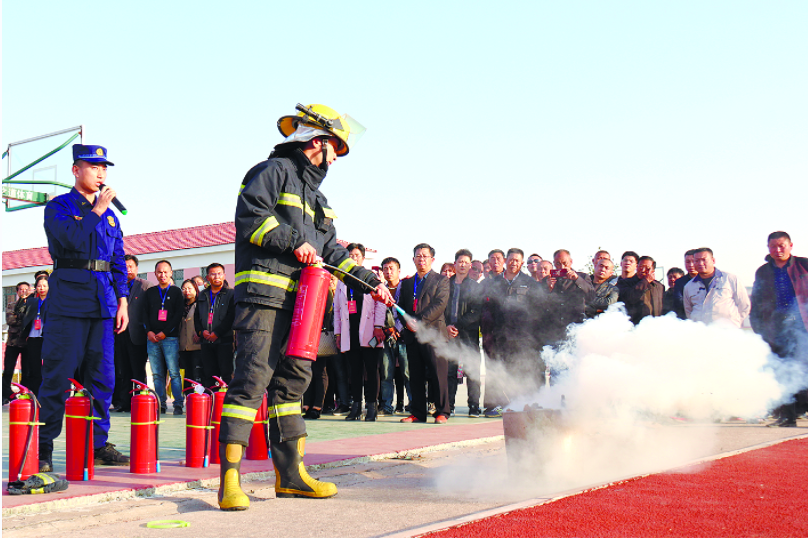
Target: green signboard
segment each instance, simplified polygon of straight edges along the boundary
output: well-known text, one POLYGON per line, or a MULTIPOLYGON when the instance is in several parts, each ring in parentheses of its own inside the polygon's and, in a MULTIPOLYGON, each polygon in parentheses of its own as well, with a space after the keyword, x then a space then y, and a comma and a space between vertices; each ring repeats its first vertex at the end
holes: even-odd
POLYGON ((46 204, 49 200, 49 194, 47 193, 17 188, 9 185, 2 185, 2 197, 5 199, 9 199, 32 203, 35 204, 46 204))

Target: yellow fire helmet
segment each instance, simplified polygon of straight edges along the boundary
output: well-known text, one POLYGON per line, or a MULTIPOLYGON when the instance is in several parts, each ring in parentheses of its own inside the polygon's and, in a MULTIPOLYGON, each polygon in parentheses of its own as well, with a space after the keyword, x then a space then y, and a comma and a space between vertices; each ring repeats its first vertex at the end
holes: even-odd
POLYGON ((344 156, 348 154, 350 147, 354 145, 367 129, 346 114, 341 115, 331 108, 324 105, 314 104, 307 106, 297 104, 296 109, 300 112, 296 115, 280 117, 277 123, 280 133, 290 142, 294 141, 298 142, 307 141, 319 135, 331 134, 339 139, 341 143, 337 151, 337 156, 344 156), (292 135, 299 131, 301 136, 297 137, 292 135))

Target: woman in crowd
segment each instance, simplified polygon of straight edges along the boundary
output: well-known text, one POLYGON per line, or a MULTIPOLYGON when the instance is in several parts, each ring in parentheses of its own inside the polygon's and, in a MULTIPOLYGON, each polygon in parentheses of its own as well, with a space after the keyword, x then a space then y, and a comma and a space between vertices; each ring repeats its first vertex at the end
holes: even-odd
POLYGON ((180 324, 179 341, 180 367, 185 370, 185 376, 198 382, 202 381, 201 350, 200 339, 195 332, 194 323, 198 286, 192 278, 182 282, 181 290, 185 300, 183 317, 180 324))
POLYGON ((448 278, 451 278, 455 273, 454 265, 451 263, 447 262, 442 265, 440 272, 440 274, 448 278))
MULTIPOLYGON (((352 402, 350 411, 344 420, 357 420, 361 419, 363 388, 367 410, 365 421, 375 421, 377 416, 377 405, 380 378, 379 369, 383 351, 384 335, 382 328, 385 322, 387 308, 383 303, 374 301, 370 295, 353 291, 342 282, 338 282, 334 299, 334 325, 337 344, 350 367, 350 375, 352 402)), ((361 244, 353 243, 346 247, 353 261, 361 266, 364 260, 365 248, 361 244)))
POLYGON ((21 384, 31 390, 37 396, 42 382, 42 347, 46 313, 46 301, 49 289, 47 275, 41 275, 36 279, 35 293, 27 298, 27 309, 23 324, 23 334, 28 335, 22 358, 22 369, 21 384))

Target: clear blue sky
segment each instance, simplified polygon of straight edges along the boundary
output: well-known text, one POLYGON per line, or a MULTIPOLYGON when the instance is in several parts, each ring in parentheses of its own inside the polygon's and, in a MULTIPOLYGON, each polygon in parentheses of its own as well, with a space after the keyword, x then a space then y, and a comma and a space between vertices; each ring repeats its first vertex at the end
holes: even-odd
MULTIPOLYGON (((600 245, 616 256, 627 249, 654 256, 665 268, 682 264, 682 251, 705 244, 715 249, 718 268, 737 273, 747 286, 766 252, 766 234, 783 228, 793 235, 796 254, 808 255, 808 227, 805 215, 808 168, 808 4, 804 2, 372 2, 111 2, 83 5, 69 2, 9 0, 3 3, 2 144, 80 124, 87 125, 88 143, 105 145, 113 162, 109 180, 131 212, 121 220, 125 234, 231 221, 243 173, 266 156, 280 139, 274 122, 298 103, 324 103, 357 119, 369 129, 358 145, 332 168, 322 188, 337 213, 338 236, 399 257, 411 271, 411 246, 424 240, 436 246, 438 262, 450 260, 456 248, 468 247, 480 258, 490 249, 517 246, 548 258, 556 248, 569 248, 579 269, 600 245)), ((3 215, 3 251, 45 245, 41 208, 3 215)))

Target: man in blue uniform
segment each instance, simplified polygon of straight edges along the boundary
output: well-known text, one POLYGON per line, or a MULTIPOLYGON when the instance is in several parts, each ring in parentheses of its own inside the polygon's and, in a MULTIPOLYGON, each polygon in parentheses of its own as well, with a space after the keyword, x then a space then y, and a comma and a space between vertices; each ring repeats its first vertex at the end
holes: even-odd
POLYGON ((104 147, 78 144, 73 146, 73 162, 72 172, 76 179, 73 190, 50 201, 45 208, 44 226, 54 267, 49 283, 48 328, 43 341, 43 380, 40 391, 42 426, 39 433, 40 472, 52 472, 53 441, 61 432, 69 379, 78 373, 78 380, 93 394, 94 433, 95 463, 105 465, 128 465, 129 458, 119 453, 107 440, 110 423, 109 409, 115 382, 114 367, 114 333, 124 331, 128 325, 126 268, 124 259, 123 236, 118 219, 109 207, 117 193, 111 188, 102 189, 109 164, 104 147))

